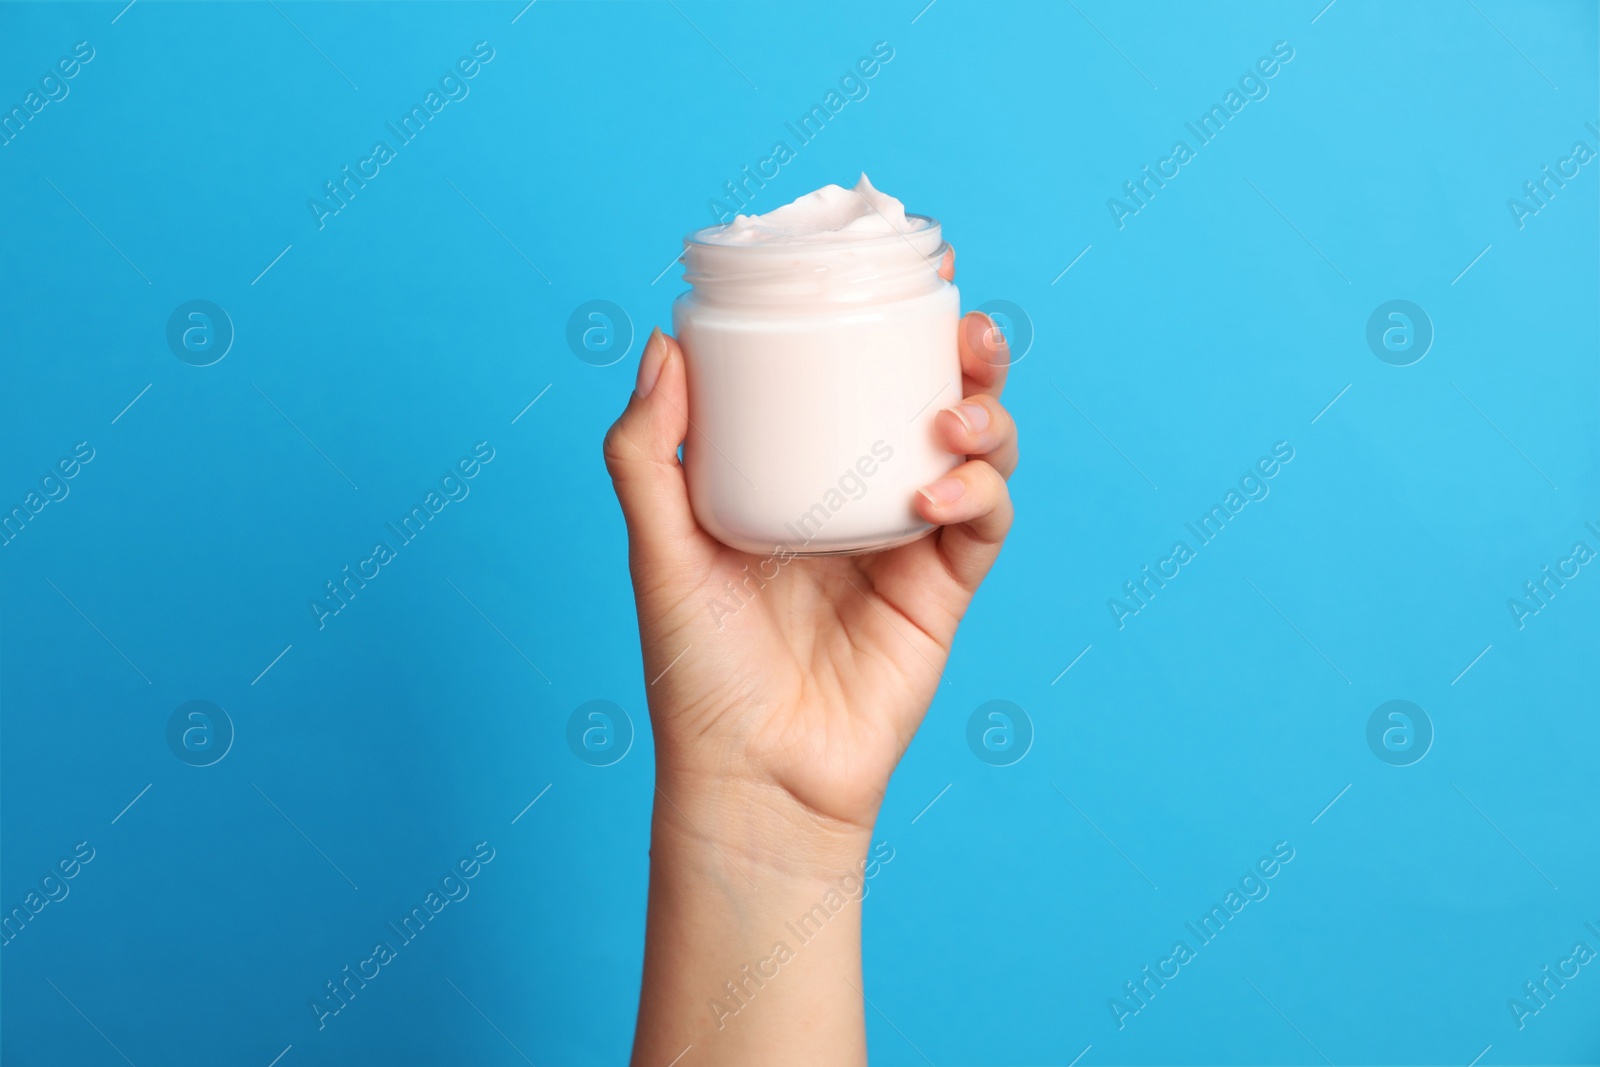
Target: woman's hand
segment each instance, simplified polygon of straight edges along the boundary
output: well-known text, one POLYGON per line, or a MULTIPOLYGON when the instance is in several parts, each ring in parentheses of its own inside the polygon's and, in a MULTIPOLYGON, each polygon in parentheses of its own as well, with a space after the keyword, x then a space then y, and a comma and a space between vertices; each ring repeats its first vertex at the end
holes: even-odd
POLYGON ((1010 528, 1013 511, 1006 484, 1018 458, 1015 425, 999 401, 1010 357, 1002 335, 984 315, 972 312, 958 325, 964 401, 936 415, 936 429, 949 452, 968 458, 950 474, 921 490, 914 506, 937 531, 901 547, 869 555, 812 558, 750 555, 725 546, 700 529, 693 516, 677 449, 690 431, 684 356, 674 339, 653 331, 641 357, 635 394, 605 439, 605 456, 626 521, 657 764, 649 929, 635 1062, 666 1064, 686 1046, 703 1050, 679 1066, 700 1062, 852 1062, 865 1057, 859 974, 859 913, 834 923, 765 985, 740 969, 768 958, 778 941, 794 951, 785 924, 854 873, 857 900, 869 837, 892 771, 915 734, 938 685, 958 624, 1010 528))
POLYGON ((698 527, 692 515, 677 448, 689 431, 684 357, 675 340, 655 331, 641 357, 636 393, 606 438, 605 455, 626 519, 659 773, 663 779, 724 777, 771 788, 768 803, 790 801, 819 825, 869 833, 893 769, 915 732, 936 690, 959 621, 997 555, 1013 518, 1006 482, 1018 460, 1015 426, 1000 402, 1009 356, 1000 333, 982 313, 969 313, 958 324, 965 401, 936 415, 937 431, 948 450, 968 460, 917 495, 916 510, 939 530, 900 548, 868 555, 813 558, 751 555, 724 546, 698 527))

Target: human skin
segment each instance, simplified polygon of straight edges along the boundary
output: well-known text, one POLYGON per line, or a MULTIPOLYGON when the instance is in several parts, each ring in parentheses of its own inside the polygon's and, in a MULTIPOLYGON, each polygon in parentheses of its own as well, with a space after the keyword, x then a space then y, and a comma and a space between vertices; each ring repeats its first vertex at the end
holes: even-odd
MULTIPOLYGON (((984 315, 970 312, 958 325, 964 401, 937 414, 935 428, 950 452, 968 459, 918 494, 915 507, 935 532, 893 550, 858 556, 788 559, 780 565, 727 547, 700 529, 692 515, 678 449, 689 431, 685 362, 677 341, 655 330, 641 356, 635 393, 605 439, 605 459, 624 515, 657 763, 644 967, 633 1066, 866 1064, 860 930, 860 876, 887 783, 932 700, 959 623, 1011 526, 1013 511, 1006 483, 1019 457, 1014 422, 999 402, 1009 358, 1003 338, 984 315), (848 902, 804 943, 786 929, 833 891, 848 902), (745 589, 751 573, 764 584, 733 613, 711 611, 728 582, 745 589), (779 941, 790 951, 781 965, 772 959, 779 941)), ((953 253, 939 273, 953 277, 953 253)))

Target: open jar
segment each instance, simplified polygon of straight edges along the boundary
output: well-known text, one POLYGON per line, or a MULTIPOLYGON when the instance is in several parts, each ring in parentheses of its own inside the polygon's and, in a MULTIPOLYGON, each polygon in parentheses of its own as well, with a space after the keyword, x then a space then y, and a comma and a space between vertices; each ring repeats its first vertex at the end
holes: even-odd
POLYGON ((831 236, 827 241, 728 243, 725 226, 700 230, 685 239, 685 280, 693 287, 673 304, 673 325, 687 363, 690 428, 683 452, 691 505, 700 525, 720 541, 741 551, 764 554, 780 549, 803 557, 863 553, 910 542, 932 529, 913 509, 917 490, 948 473, 963 460, 945 450, 934 432, 935 415, 962 398, 958 348, 959 290, 937 274, 947 248, 936 219, 907 214, 904 231, 831 236))

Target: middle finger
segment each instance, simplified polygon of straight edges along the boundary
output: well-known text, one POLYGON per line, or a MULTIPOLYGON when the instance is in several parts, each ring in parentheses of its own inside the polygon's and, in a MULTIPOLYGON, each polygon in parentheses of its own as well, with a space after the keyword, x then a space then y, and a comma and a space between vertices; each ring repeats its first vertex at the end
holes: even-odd
POLYGON ((1019 455, 1016 427, 1013 419, 1001 403, 994 397, 985 393, 978 393, 964 399, 960 404, 940 411, 935 420, 941 440, 952 453, 985 460, 995 467, 1003 477, 1009 478, 1017 466, 1019 455))

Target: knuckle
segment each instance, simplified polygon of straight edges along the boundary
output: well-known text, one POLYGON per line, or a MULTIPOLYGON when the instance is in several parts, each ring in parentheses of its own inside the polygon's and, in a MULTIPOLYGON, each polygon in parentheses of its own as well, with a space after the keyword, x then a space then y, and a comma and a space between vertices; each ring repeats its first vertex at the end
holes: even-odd
POLYGON ((1009 484, 1002 472, 994 471, 995 484, 994 507, 997 512, 1003 512, 1008 518, 1013 506, 1009 484))
POLYGON ((991 414, 991 428, 995 442, 994 452, 1000 452, 1008 448, 1016 450, 1019 430, 1016 421, 1002 403, 988 396, 986 406, 991 414))
POLYGON ((1005 481, 996 468, 986 460, 974 460, 967 463, 961 473, 962 480, 966 483, 972 502, 972 507, 983 513, 991 510, 1006 491, 1005 481))
POLYGON ((622 420, 619 420, 608 429, 603 442, 603 455, 608 472, 614 479, 630 466, 638 451, 624 429, 622 420))

